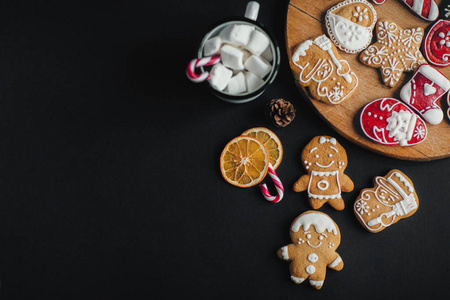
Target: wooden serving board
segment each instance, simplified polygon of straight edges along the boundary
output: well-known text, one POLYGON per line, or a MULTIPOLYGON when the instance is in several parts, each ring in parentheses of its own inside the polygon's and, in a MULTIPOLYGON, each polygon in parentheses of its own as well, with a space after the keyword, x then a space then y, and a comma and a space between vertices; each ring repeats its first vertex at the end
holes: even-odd
MULTIPOLYGON (((326 11, 331 7, 344 0, 291 0, 288 9, 286 29, 286 45, 291 68, 298 87, 303 95, 310 101, 324 119, 341 135, 356 144, 381 154, 399 159, 407 160, 426 161, 445 158, 450 156, 450 122, 446 113, 448 107, 445 94, 440 101, 440 105, 444 112, 444 120, 438 125, 431 125, 427 123, 428 135, 425 141, 418 145, 405 147, 397 146, 385 146, 374 142, 367 138, 362 131, 359 124, 360 112, 364 105, 378 98, 391 97, 398 99, 401 88, 412 76, 413 72, 404 73, 400 80, 394 88, 384 86, 378 69, 366 66, 359 62, 359 54, 350 54, 340 51, 342 58, 348 61, 352 69, 358 77, 359 85, 356 91, 349 99, 338 105, 330 105, 310 98, 308 88, 303 87, 298 83, 299 69, 292 63, 291 58, 297 46, 308 39, 312 39, 327 32, 324 23, 326 11)), ((397 0, 387 0, 385 4, 379 5, 371 3, 377 12, 378 19, 392 20, 404 29, 420 26, 427 30, 433 23, 425 21, 414 15, 410 10, 397 0)), ((436 68, 450 79, 450 67, 436 68)), ((372 43, 376 41, 375 34, 372 43)), ((442 1, 436 0, 438 4, 442 1)))

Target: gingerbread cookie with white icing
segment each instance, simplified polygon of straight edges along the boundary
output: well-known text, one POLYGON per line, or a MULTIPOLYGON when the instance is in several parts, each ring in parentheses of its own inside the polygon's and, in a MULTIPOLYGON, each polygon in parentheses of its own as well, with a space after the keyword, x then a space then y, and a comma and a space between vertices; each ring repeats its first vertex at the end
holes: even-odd
POLYGON ((344 264, 342 259, 336 250, 340 244, 341 238, 340 230, 334 221, 327 215, 323 213, 314 211, 306 211, 295 219, 291 226, 290 233, 292 244, 285 246, 278 250, 277 254, 279 258, 290 262, 290 268, 291 280, 298 284, 302 283, 304 280, 309 279, 310 284, 318 290, 322 288, 326 275, 326 271, 327 267, 334 270, 339 271, 343 269, 344 264))
POLYGON ((420 50, 421 44, 424 34, 424 29, 421 27, 403 29, 394 22, 386 20, 379 20, 376 26, 376 35, 377 41, 362 52, 359 58, 362 63, 373 68, 380 68, 381 76, 383 82, 386 86, 393 87, 397 84, 403 72, 414 72, 421 64, 427 64, 420 50))
POLYGON ((403 219, 411 216, 417 211, 419 204, 419 200, 413 184, 411 180, 405 174, 398 170, 392 170, 384 177, 378 176, 374 178, 374 188, 363 189, 357 199, 354 205, 354 212, 360 222, 367 231, 374 233, 379 232, 403 219))
POLYGON ((372 39, 372 31, 377 19, 377 15, 375 9, 366 0, 346 0, 330 8, 325 17, 327 32, 333 42, 339 49, 352 54, 360 52, 366 48, 370 43, 372 39))
POLYGON ((341 58, 336 47, 324 34, 312 40, 308 40, 299 45, 292 56, 291 61, 300 71, 298 77, 299 84, 304 87, 308 87, 311 97, 328 104, 339 104, 348 99, 355 90, 358 85, 358 79, 355 73, 351 69, 347 61, 341 58))
POLYGON ((310 205, 314 209, 319 209, 324 203, 328 202, 335 210, 343 210, 345 206, 344 202, 341 196, 341 192, 351 192, 354 188, 353 182, 344 172, 348 161, 345 149, 339 144, 335 138, 327 136, 317 136, 311 140, 303 150, 301 156, 302 162, 308 174, 302 176, 294 183, 293 190, 297 192, 307 191, 310 205))

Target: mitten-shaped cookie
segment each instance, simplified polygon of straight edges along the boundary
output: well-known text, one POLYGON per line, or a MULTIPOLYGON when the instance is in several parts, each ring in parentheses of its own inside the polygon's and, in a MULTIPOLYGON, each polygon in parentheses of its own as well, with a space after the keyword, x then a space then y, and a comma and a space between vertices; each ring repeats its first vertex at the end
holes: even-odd
POLYGON ((295 283, 299 284, 308 278, 311 285, 317 289, 321 289, 324 283, 327 267, 339 271, 343 269, 343 262, 336 250, 340 244, 341 237, 339 228, 333 220, 327 215, 323 213, 314 211, 307 211, 296 218, 291 226, 290 235, 292 243, 279 249, 277 253, 278 257, 286 261, 290 261, 290 268, 291 278, 295 283))
POLYGON ((429 123, 433 125, 439 124, 442 120, 444 115, 442 109, 437 105, 437 101, 450 89, 450 81, 441 73, 429 65, 421 65, 416 71, 411 79, 403 87, 400 92, 401 99, 412 107, 429 123))
POLYGON ((445 67, 450 65, 450 20, 438 20, 429 30, 424 40, 423 45, 424 54, 429 63, 433 65, 441 67, 445 67))
POLYGON ((357 199, 354 205, 354 212, 358 219, 365 229, 371 232, 376 233, 397 222, 401 219, 406 218, 414 214, 417 210, 419 205, 419 201, 412 182, 405 174, 398 170, 391 170, 385 177, 377 176, 374 180, 374 188, 363 189, 357 199))
MULTIPOLYGON (((439 16, 439 8, 437 4, 434 0, 397 0, 403 3, 415 14, 421 18, 427 21, 432 21, 436 20, 439 16)), ((386 2, 386 0, 371 0, 376 4, 382 4, 386 2)))
POLYGON ((343 210, 345 206, 343 199, 341 197, 341 192, 350 192, 354 189, 354 185, 352 181, 344 172, 347 165, 347 155, 345 149, 339 144, 335 138, 327 136, 317 136, 311 140, 303 150, 301 156, 302 162, 308 174, 300 177, 294 184, 293 189, 296 192, 301 192, 307 190, 310 204, 315 209, 320 208, 324 203, 328 202, 331 206, 337 210, 343 210))
POLYGON ((321 35, 313 40, 307 40, 298 46, 291 59, 292 63, 300 69, 299 78, 299 84, 308 88, 312 98, 330 104, 338 104, 349 98, 350 95, 355 91, 358 84, 358 79, 355 73, 351 71, 348 62, 340 57, 337 49, 325 35, 321 35))

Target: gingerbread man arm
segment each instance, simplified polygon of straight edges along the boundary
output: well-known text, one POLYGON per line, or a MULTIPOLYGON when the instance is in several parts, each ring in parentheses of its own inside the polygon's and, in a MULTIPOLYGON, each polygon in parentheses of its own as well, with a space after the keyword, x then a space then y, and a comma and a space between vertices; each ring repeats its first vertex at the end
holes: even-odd
POLYGON ((342 174, 340 177, 341 189, 344 192, 349 192, 353 191, 354 187, 354 183, 353 182, 346 174, 342 174))
POLYGON ((308 188, 308 184, 310 179, 310 175, 303 175, 295 182, 293 186, 293 190, 296 192, 300 192, 304 191, 308 188))
MULTIPOLYGON (((290 245, 284 246, 277 251, 277 256, 281 259, 288 261, 292 260, 292 258, 289 254, 290 252, 289 248, 292 248, 293 246, 291 243, 290 245)), ((292 253, 292 250, 291 251, 292 253)))
POLYGON ((338 253, 334 253, 337 255, 333 257, 335 258, 333 259, 331 259, 327 266, 331 269, 338 271, 342 270, 344 265, 342 258, 340 257, 338 253))

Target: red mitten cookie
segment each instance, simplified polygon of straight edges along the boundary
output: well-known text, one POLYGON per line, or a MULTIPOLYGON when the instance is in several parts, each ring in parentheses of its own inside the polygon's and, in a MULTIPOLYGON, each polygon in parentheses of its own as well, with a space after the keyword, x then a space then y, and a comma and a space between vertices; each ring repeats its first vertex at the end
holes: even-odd
POLYGON ((334 221, 327 215, 323 213, 314 211, 307 211, 295 219, 291 226, 290 235, 292 243, 279 249, 277 253, 278 257, 286 261, 290 261, 290 268, 291 278, 295 283, 299 284, 308 278, 311 285, 317 289, 321 289, 325 279, 327 267, 339 271, 343 269, 343 262, 336 250, 340 244, 341 239, 340 230, 334 221))
POLYGON ((301 156, 302 162, 308 174, 300 177, 294 184, 293 189, 296 192, 301 192, 307 190, 310 204, 313 209, 319 209, 324 203, 328 202, 331 206, 337 210, 343 210, 345 206, 343 199, 341 197, 341 192, 350 192, 354 189, 354 185, 352 181, 344 172, 347 165, 347 155, 345 149, 339 144, 335 138, 327 136, 319 136, 312 139, 303 150, 301 156))
POLYGON ((360 116, 360 122, 361 128, 366 136, 376 142, 385 145, 390 145, 411 146, 422 142, 427 137, 427 129, 425 123, 412 110, 397 99, 389 98, 381 98, 373 101, 366 105, 363 109, 360 116))
POLYGON ((358 219, 365 229, 371 232, 376 233, 397 222, 401 219, 406 218, 414 214, 417 210, 419 205, 419 201, 412 182, 405 174, 398 170, 392 170, 385 177, 377 176, 374 180, 374 188, 363 189, 357 199, 354 205, 354 212, 358 219))
POLYGON ((413 108, 429 123, 435 125, 440 123, 443 118, 443 112, 436 102, 450 89, 450 81, 441 73, 429 65, 421 65, 416 71, 410 81, 404 85, 400 92, 400 96, 402 100, 413 108))
POLYGON ((424 41, 423 46, 424 50, 424 54, 427 60, 433 65, 441 67, 445 67, 450 65, 450 21, 446 20, 438 20, 430 29, 424 41))

